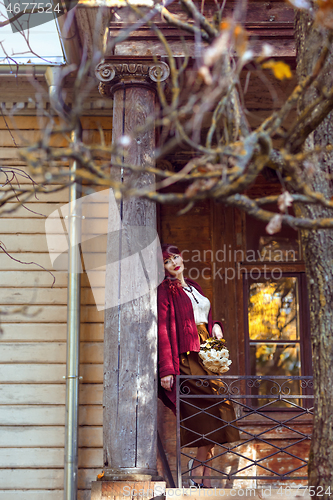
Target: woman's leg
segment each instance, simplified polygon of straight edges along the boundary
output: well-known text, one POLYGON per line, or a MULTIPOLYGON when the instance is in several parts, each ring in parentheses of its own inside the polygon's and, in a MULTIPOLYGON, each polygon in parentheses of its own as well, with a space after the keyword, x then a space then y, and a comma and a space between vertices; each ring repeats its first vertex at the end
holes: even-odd
MULTIPOLYGON (((214 456, 214 445, 205 445, 207 446, 198 447, 196 457, 193 464, 194 467, 200 465, 208 459, 214 456)), ((205 463, 195 469, 193 475, 197 475, 210 476, 210 468, 205 466, 205 463)), ((209 477, 207 477, 201 481, 202 480, 195 480, 200 484, 202 481, 205 487, 211 487, 211 485, 209 477)), ((207 462, 208 466, 210 464, 207 462)))
MULTIPOLYGON (((207 479, 205 479, 203 480, 204 486, 209 487, 211 487, 211 484, 209 476, 211 475, 211 470, 210 466, 212 465, 212 460, 208 460, 210 461, 206 461, 203 474, 207 479)), ((213 445, 207 453, 206 460, 211 459, 213 459, 214 455, 214 447, 213 445)))

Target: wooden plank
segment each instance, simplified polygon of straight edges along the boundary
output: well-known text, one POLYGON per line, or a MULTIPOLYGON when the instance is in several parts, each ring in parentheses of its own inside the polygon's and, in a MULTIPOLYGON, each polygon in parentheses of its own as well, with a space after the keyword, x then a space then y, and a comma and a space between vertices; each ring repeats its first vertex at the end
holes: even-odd
POLYGON ((66 393, 65 381, 61 384, 30 384, 22 386, 21 384, 2 384, 0 388, 0 393, 1 403, 5 405, 26 404, 34 404, 38 405, 51 404, 65 404, 65 391, 66 393))
MULTIPOLYGON (((68 203, 69 198, 69 194, 68 187, 64 186, 63 189, 57 190, 59 191, 52 192, 53 189, 62 187, 59 185, 53 185, 50 189, 46 188, 46 191, 34 192, 32 188, 31 195, 28 199, 28 202, 33 204, 40 203, 68 203)), ((26 199, 26 195, 24 195, 24 199, 26 199)), ((11 202, 12 204, 16 202, 11 202)), ((23 188, 26 189, 26 186, 23 188)))
MULTIPOLYGON (((19 474, 14 470, 7 469, 7 470, 2 469, 0 472, 0 482, 1 486, 4 490, 9 489, 47 489, 45 488, 58 490, 63 487, 64 471, 60 469, 42 469, 38 470, 34 469, 21 469, 19 474)), ((96 480, 96 477, 101 471, 100 467, 99 469, 80 469, 78 472, 78 488, 83 489, 88 489, 91 485, 91 481, 96 480)))
MULTIPOLYGON (((32 200, 27 201, 23 206, 17 205, 17 203, 7 203, 5 209, 1 211, 1 217, 8 218, 25 218, 32 219, 30 218, 46 219, 50 214, 56 210, 60 210, 64 204, 68 203, 68 199, 61 203, 57 201, 53 202, 41 203, 37 200, 33 202, 32 200)), ((104 219, 108 204, 106 203, 89 203, 89 218, 94 221, 97 219, 104 219)))
MULTIPOLYGON (((26 147, 30 146, 43 138, 44 130, 23 130, 19 130, 12 128, 11 133, 7 130, 0 130, 0 147, 16 147, 15 142, 18 147, 26 147), (15 144, 13 141, 12 134, 14 138, 15 144)), ((47 144, 52 147, 61 148, 69 146, 68 135, 64 136, 63 134, 57 134, 47 138, 47 144)), ((91 144, 101 144, 101 136, 99 131, 91 130, 83 130, 82 137, 84 143, 91 144)), ((111 142, 111 129, 107 130, 101 130, 104 136, 105 144, 110 146, 111 142)))
MULTIPOLYGON (((53 278, 51 274, 43 270, 35 271, 24 270, 22 273, 22 269, 15 271, 1 271, 1 277, 0 288, 9 288, 7 287, 16 288, 42 288, 46 287, 51 289, 53 282, 53 278)), ((55 275, 56 279, 53 288, 62 288, 67 287, 68 281, 67 274, 65 273, 56 272, 55 275)), ((83 285, 90 286, 86 279, 83 285)))
POLYGON ((12 490, 0 490, 0 500, 61 500, 64 494, 63 489, 53 490, 53 491, 48 489, 46 490, 40 489, 42 490, 20 490, 14 489, 12 490))
MULTIPOLYGON (((32 117, 22 116, 15 116, 6 116, 6 121, 10 128, 14 130, 33 130, 44 129, 49 122, 49 119, 46 117, 30 116, 32 117)), ((99 126, 106 130, 112 130, 112 116, 108 117, 101 117, 82 116, 80 119, 83 130, 98 130, 99 126)), ((0 115, 0 130, 6 130, 7 128, 4 118, 0 115)), ((59 124, 59 119, 56 117, 51 117, 55 120, 55 124, 59 124)))
MULTIPOLYGON (((16 304, 29 305, 27 304, 36 305, 49 305, 53 304, 58 305, 62 305, 67 304, 67 288, 50 288, 52 287, 44 288, 39 288, 36 286, 33 288, 5 288, 0 287, 0 304, 5 305, 12 305, 16 304)), ((98 304, 104 306, 105 300, 105 288, 100 288, 94 287, 94 292, 89 288, 83 288, 81 294, 81 305, 87 304, 92 305, 98 304)))
MULTIPOLYGON (((7 323, 24 323, 28 322, 35 323, 39 322, 42 323, 66 323, 67 319, 67 307, 65 306, 52 305, 46 306, 39 306, 29 305, 26 310, 23 306, 13 306, 3 305, 1 311, 5 318, 7 323)), ((102 323, 104 320, 104 311, 97 311, 96 306, 86 305, 81 308, 81 322, 98 323, 102 323)))
MULTIPOLYGON (((134 40, 128 40, 116 45, 113 55, 118 56, 148 56, 152 54, 156 56, 167 56, 167 49, 163 43, 153 39, 147 45, 147 41, 137 38, 134 40)), ((262 51, 262 46, 265 42, 270 44, 274 50, 272 56, 282 58, 289 57, 287 58, 295 57, 295 42, 291 39, 287 40, 275 39, 267 35, 264 39, 262 38, 259 43, 254 40, 250 40, 250 45, 256 56, 259 56, 262 51)), ((186 55, 191 57, 195 57, 196 45, 194 40, 188 39, 186 41, 186 52, 184 49, 184 43, 180 40, 175 40, 169 41, 169 49, 175 57, 183 57, 186 55)), ((109 56, 112 54, 107 54, 105 55, 109 56)))
MULTIPOLYGON (((44 130, 20 130, 12 128, 11 127, 11 131, 6 130, 2 129, 0 132, 0 147, 16 147, 16 145, 19 147, 26 147, 30 146, 41 139, 43 136, 44 130)), ((68 146, 68 141, 62 134, 58 134, 51 137, 50 136, 49 145, 55 147, 64 147, 68 146)))
POLYGON ((9 253, 16 252, 23 252, 21 253, 30 252, 36 252, 36 248, 40 252, 47 253, 49 250, 47 243, 45 230, 43 234, 8 234, 2 238, 2 240, 6 248, 9 253))
MULTIPOLYGON (((10 181, 11 185, 15 188, 19 185, 23 185, 26 189, 28 185, 32 186, 33 182, 36 184, 47 185, 47 189, 50 190, 54 188, 59 184, 63 185, 68 180, 69 168, 64 160, 57 162, 57 166, 52 169, 54 176, 52 180, 45 183, 44 176, 40 173, 36 173, 35 169, 31 168, 22 160, 10 160, 0 166, 2 167, 0 174, 0 182, 3 184, 10 181)), ((83 187, 83 195, 87 191, 89 195, 92 190, 96 191, 105 190, 105 186, 91 184, 91 183, 84 182, 83 187)), ((103 161, 96 159, 96 164, 101 165, 103 161)))
POLYGON ((59 202, 51 203, 42 203, 27 201, 23 206, 12 203, 8 203, 2 211, 1 209, 1 217, 4 218, 16 218, 14 219, 21 218, 34 219, 36 218, 45 220, 53 211, 60 209, 63 204, 59 202))
MULTIPOLYGON (((277 22, 281 23, 282 22, 287 23, 293 26, 294 18, 294 11, 291 5, 286 5, 283 1, 273 0, 272 2, 268 3, 261 0, 251 0, 247 7, 244 23, 255 23, 259 26, 263 23, 270 23, 272 31, 277 22), (274 13, 274 18, 272 21, 269 17, 274 13)), ((178 18, 184 21, 189 21, 189 16, 179 4, 171 4, 168 8, 172 13, 176 14, 178 18)), ((215 2, 207 2, 202 6, 203 12, 208 19, 212 21, 216 10, 215 2)), ((236 2, 228 1, 224 7, 223 14, 225 17, 230 16, 233 14, 237 4, 236 2)), ((129 12, 125 10, 124 12, 120 11, 119 14, 119 21, 111 23, 111 29, 120 28, 122 24, 121 20, 128 22, 125 14, 129 12)), ((164 33, 169 27, 166 23, 161 24, 161 16, 156 16, 154 20, 162 30, 164 33)))
MULTIPOLYGON (((23 384, 40 383, 63 383, 66 372, 66 364, 16 364, 0 364, 0 377, 1 383, 19 383, 23 384)), ((80 364, 80 374, 82 383, 103 383, 103 364, 80 364)))
MULTIPOLYGON (((21 448, 42 447, 46 448, 57 447, 62 449, 64 447, 65 437, 65 428, 63 424, 62 426, 51 426, 29 427, 25 426, 21 427, 17 426, 10 426, 0 427, 0 448, 21 448)), ((4 486, 2 482, 0 482, 1 485, 4 486)))
POLYGON ((50 257, 48 253, 33 253, 35 252, 27 253, 11 252, 12 259, 7 255, 1 251, 0 256, 0 270, 20 270, 21 272, 27 270, 29 271, 34 270, 40 270, 42 265, 47 270, 52 268, 50 257))
MULTIPOLYGON (((64 425, 65 419, 65 405, 37 405, 39 406, 19 404, 20 405, 0 405, 0 421, 3 426, 59 426, 64 425)), ((101 426, 103 418, 102 415, 102 405, 79 405, 79 426, 101 426)))
MULTIPOLYGON (((19 206, 15 203, 7 203, 5 209, 1 211, 1 217, 8 218, 29 218, 27 219, 36 218, 45 219, 53 212, 60 209, 64 204, 68 203, 68 199, 61 203, 59 201, 42 203, 38 201, 34 201, 30 200, 23 205, 25 206, 19 206)), ((89 210, 90 219, 104 219, 107 211, 108 205, 107 203, 90 203, 89 210)))
MULTIPOLYGON (((1 403, 5 405, 21 404, 30 405, 36 404, 37 405, 52 404, 56 405, 65 403, 65 383, 61 384, 28 384, 23 386, 20 384, 4 384, 0 386, 0 395, 1 403)), ((103 390, 102 384, 81 384, 79 390, 81 404, 101 404, 102 400, 103 390)))
MULTIPOLYGON (((62 500, 64 495, 64 490, 18 490, 0 490, 0 500, 62 500)), ((77 500, 90 500, 91 496, 91 490, 89 489, 87 490, 78 490, 77 495, 77 500)))
MULTIPOLYGON (((15 489, 13 490, 0 490, 0 500, 62 500, 63 496, 63 489, 53 490, 45 490, 41 489, 37 490, 19 490, 15 489)), ((85 490, 78 490, 77 494, 78 496, 78 500, 90 500, 91 496, 91 489, 85 490)))
POLYGON ((6 288, 0 288, 0 304, 4 305, 23 304, 45 305, 46 304, 67 305, 67 288, 40 288, 28 289, 21 287, 23 288, 16 288, 12 289, 6 288))
POLYGON ((95 306, 88 305, 81 308, 81 317, 80 315, 81 322, 89 322, 100 323, 104 322, 104 310, 100 311, 97 311, 96 306, 95 306))
MULTIPOLYGON (((2 306, 2 313, 5 317, 7 323, 38 323, 36 322, 45 323, 67 323, 67 306, 60 306, 52 305, 50 306, 29 306, 26 310, 21 306, 2 306)), ((91 319, 95 317, 95 315, 89 311, 81 312, 86 318, 91 319)), ((93 306, 86 306, 84 309, 88 308, 93 306)))
MULTIPOLYGON (((46 287, 50 288, 53 283, 53 278, 51 274, 44 270, 36 271, 30 271, 25 269, 23 274, 22 269, 15 271, 9 271, 1 270, 1 277, 0 288, 9 288, 7 287, 15 288, 46 287)), ((94 287, 102 287, 105 283, 105 277, 103 272, 98 271, 94 272, 90 271, 89 278, 86 273, 81 273, 81 289, 90 288, 90 282, 92 282, 94 287)), ((53 288, 62 288, 67 287, 68 283, 67 273, 52 271, 55 277, 53 288)))
MULTIPOLYGON (((32 427, 6 426, 4 427, 0 427, 0 448, 33 448, 37 447, 48 448, 63 448, 65 440, 65 426, 46 426, 32 427)), ((102 426, 88 426, 79 428, 79 447, 87 447, 98 448, 102 446, 102 426)), ((0 483, 3 487, 3 483, 0 480, 0 483)))
MULTIPOLYGON (((0 174, 0 179, 2 183, 10 180, 10 182, 15 188, 19 185, 25 185, 25 188, 33 183, 38 184, 44 184, 45 180, 43 175, 37 174, 35 170, 31 168, 22 161, 10 161, 3 165, 0 174)), ((69 172, 69 167, 63 162, 58 163, 58 168, 62 173, 69 172)), ((57 185, 54 179, 50 181, 46 184, 53 186, 52 187, 57 185)), ((1 136, 1 130, 0 133, 1 136)))
MULTIPOLYGON (((0 469, 13 468, 42 468, 64 468, 64 448, 30 448, 24 453, 18 448, 2 448, 0 455, 0 469)), ((103 455, 102 448, 79 448, 78 453, 78 461, 79 467, 88 468, 98 467, 102 465, 103 459, 103 455)))
POLYGON ((0 379, 2 384, 15 383, 27 384, 36 383, 64 383, 64 378, 66 374, 66 367, 65 363, 61 364, 17 364, 14 363, 10 364, 0 364, 0 379))
POLYGON ((18 149, 14 147, 3 147, 5 148, 0 148, 0 160, 4 160, 2 161, 14 159, 21 160, 22 158, 19 153, 19 149, 18 149))
MULTIPOLYGON (((5 218, 0 218, 0 230, 1 234, 45 234, 45 218, 41 218, 39 219, 35 218, 30 220, 25 219, 5 218)), ((105 227, 105 223, 103 219, 86 219, 84 222, 84 230, 83 234, 96 235, 104 234, 105 227)))
MULTIPOLYGON (((36 343, 30 342, 19 343, 2 343, 0 351, 0 363, 66 363, 66 343, 51 342, 40 342, 36 343)), ((81 363, 103 363, 103 342, 81 342, 80 347, 80 357, 81 363)))
MULTIPOLYGON (((47 341, 52 342, 57 341, 62 342, 66 341, 66 335, 67 327, 66 323, 60 324, 49 323, 45 324, 41 323, 25 323, 19 325, 8 323, 2 323, 1 326, 3 330, 0 336, 0 344, 3 342, 32 342, 47 341)), ((82 323, 80 329, 80 335, 81 341, 90 342, 94 342, 103 341, 104 333, 104 323, 98 323, 92 324, 86 323, 82 323)))
MULTIPOLYGON (((235 283, 236 293, 235 324, 237 335, 236 341, 235 343, 237 347, 237 356, 240 369, 232 373, 245 374, 246 357, 245 356, 245 339, 244 326, 245 322, 244 313, 244 289, 242 276, 237 276, 235 283)), ((234 208, 234 210, 236 233, 235 237, 236 248, 246 253, 246 233, 245 214, 234 208)), ((237 260, 239 260, 237 253, 237 260)))
MULTIPOLYGON (((23 304, 26 305, 30 304, 33 305, 67 305, 67 288, 32 288, 16 288, 12 289, 0 287, 0 304, 5 305, 23 304)), ((83 288, 81 295, 81 304, 84 305, 88 304, 91 305, 99 304, 104 306, 105 300, 105 288, 94 288, 94 292, 89 288, 83 288)))

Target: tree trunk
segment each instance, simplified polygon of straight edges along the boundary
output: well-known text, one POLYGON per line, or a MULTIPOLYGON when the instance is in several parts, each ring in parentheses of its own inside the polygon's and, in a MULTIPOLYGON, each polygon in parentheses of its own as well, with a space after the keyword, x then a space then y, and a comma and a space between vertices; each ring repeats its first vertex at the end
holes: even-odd
MULTIPOLYGON (((330 499, 333 492, 333 233, 329 230, 318 230, 316 231, 302 231, 302 244, 306 269, 310 307, 310 319, 313 354, 314 393, 315 397, 313 431, 308 472, 309 478, 309 486, 314 486, 315 498, 330 499)), ((315 25, 307 14, 301 13, 296 16, 297 72, 300 79, 308 74, 317 60, 325 38, 324 30, 315 25)), ((333 195, 332 181, 333 163, 333 154, 323 153, 315 160, 311 161, 313 172, 308 179, 308 183, 313 189, 323 193, 329 200, 333 195)), ((332 112, 316 130, 307 141, 306 148, 310 149, 319 145, 324 146, 333 142, 332 112)), ((312 205, 300 205, 295 209, 301 216, 314 218, 333 216, 332 210, 312 205)), ((323 86, 332 87, 332 66, 333 58, 332 53, 328 59, 323 74, 323 86)), ((313 90, 305 96, 302 105, 303 109, 316 95, 313 90)))

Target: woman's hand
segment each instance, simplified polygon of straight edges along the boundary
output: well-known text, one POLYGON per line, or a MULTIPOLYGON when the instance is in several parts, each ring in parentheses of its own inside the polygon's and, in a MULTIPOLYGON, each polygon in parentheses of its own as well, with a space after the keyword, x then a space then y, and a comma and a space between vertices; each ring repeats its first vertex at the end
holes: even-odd
POLYGON ((161 378, 161 384, 164 389, 168 391, 171 391, 173 386, 174 379, 173 375, 168 375, 161 378))
POLYGON ((219 324, 217 323, 216 322, 213 326, 212 331, 212 336, 220 340, 221 339, 223 338, 223 333, 221 328, 219 324))

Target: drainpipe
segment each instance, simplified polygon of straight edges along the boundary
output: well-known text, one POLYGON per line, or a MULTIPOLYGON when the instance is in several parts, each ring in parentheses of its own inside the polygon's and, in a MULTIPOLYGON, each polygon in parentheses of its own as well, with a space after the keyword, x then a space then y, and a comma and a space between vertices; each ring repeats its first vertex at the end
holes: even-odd
MULTIPOLYGON (((79 247, 81 232, 81 212, 76 201, 81 195, 80 183, 74 180, 78 163, 74 160, 70 166, 70 179, 68 225, 68 233, 70 244, 68 252, 68 284, 67 307, 67 344, 66 377, 66 412, 64 474, 64 500, 77 500, 78 449, 78 421, 79 399, 79 358, 80 336, 80 300, 81 264, 79 247)), ((49 93, 51 105, 59 115, 65 119, 68 117, 68 108, 61 98, 60 88, 57 84, 57 79, 59 68, 50 67, 46 69, 45 77, 49 86, 49 93)), ((82 132, 80 127, 71 134, 71 143, 74 144, 81 139, 82 132)))

